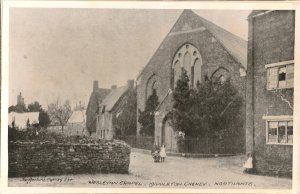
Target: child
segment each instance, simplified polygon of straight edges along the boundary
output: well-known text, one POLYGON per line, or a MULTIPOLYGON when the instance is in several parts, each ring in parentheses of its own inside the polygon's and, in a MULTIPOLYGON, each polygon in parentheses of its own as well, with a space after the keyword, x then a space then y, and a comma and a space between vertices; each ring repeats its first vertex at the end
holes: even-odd
POLYGON ((161 160, 163 163, 166 156, 166 153, 165 146, 163 143, 162 146, 160 150, 160 154, 159 152, 161 159, 161 160))
POLYGON ((248 158, 243 167, 245 168, 244 171, 244 173, 252 173, 253 167, 253 158, 251 153, 248 153, 247 156, 248 158))

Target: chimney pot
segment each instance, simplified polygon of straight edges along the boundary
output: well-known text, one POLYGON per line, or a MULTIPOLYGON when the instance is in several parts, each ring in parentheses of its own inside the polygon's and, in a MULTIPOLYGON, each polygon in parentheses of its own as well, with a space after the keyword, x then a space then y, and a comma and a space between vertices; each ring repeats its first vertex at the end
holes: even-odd
POLYGON ((93 91, 97 90, 99 88, 98 85, 98 80, 95 80, 93 83, 93 91))
POLYGON ((117 85, 113 85, 112 84, 111 89, 116 89, 117 87, 117 85))
POLYGON ((134 88, 134 80, 128 80, 127 83, 129 88, 134 88))

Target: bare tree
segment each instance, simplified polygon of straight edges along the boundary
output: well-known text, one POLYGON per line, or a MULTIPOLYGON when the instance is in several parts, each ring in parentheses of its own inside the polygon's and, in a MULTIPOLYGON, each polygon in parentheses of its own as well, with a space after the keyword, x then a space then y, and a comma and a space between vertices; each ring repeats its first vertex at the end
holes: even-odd
POLYGON ((61 127, 63 133, 64 130, 64 127, 67 123, 72 114, 72 110, 69 99, 68 101, 67 99, 63 105, 58 99, 57 101, 48 105, 48 113, 50 116, 52 122, 59 123, 61 127))

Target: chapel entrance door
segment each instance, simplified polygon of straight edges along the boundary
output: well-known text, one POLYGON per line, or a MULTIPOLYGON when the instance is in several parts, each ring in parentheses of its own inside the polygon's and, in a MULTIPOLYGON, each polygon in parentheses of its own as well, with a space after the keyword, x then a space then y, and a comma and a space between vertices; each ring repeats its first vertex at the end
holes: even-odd
POLYGON ((177 147, 177 144, 175 138, 175 134, 173 128, 170 124, 170 119, 167 119, 164 124, 162 131, 162 143, 164 143, 166 147, 166 150, 169 151, 175 152, 177 147))

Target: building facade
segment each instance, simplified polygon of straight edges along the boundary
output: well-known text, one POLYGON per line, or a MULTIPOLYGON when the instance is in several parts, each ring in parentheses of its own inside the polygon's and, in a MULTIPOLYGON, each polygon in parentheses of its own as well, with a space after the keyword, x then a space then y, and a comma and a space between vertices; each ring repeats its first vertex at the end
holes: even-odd
POLYGON ((93 90, 90 97, 86 112, 86 128, 89 134, 95 133, 96 132, 96 128, 97 116, 99 109, 99 107, 105 97, 109 94, 111 90, 109 89, 103 88, 99 88, 98 81, 94 81, 93 84, 93 90))
POLYGON ((293 130, 293 110, 294 76, 294 49, 295 27, 295 12, 281 10, 271 11, 262 10, 258 11, 254 11, 248 16, 249 26, 247 80, 246 103, 246 151, 254 154, 254 167, 257 173, 264 174, 284 176, 292 176, 293 130))
MULTIPOLYGON (((247 42, 194 13, 192 10, 184 10, 175 24, 163 41, 148 63, 140 74, 137 79, 137 109, 143 111, 145 107, 146 100, 152 93, 155 88, 160 103, 155 114, 155 141, 166 145, 167 150, 177 151, 174 131, 167 116, 171 110, 173 105, 172 92, 174 90, 176 81, 179 79, 182 70, 185 69, 190 79, 190 87, 195 87, 197 81, 203 82, 205 77, 214 80, 225 80, 230 78, 231 82, 238 90, 243 99, 245 98, 245 89, 247 61, 247 42)), ((242 134, 241 139, 242 150, 244 146, 245 138, 242 134)), ((137 134, 139 134, 140 127, 138 122, 137 134)), ((243 131, 245 129, 236 129, 243 131)))
MULTIPOLYGON (((100 105, 99 110, 97 114, 96 125, 96 133, 91 135, 95 135, 98 137, 102 139, 112 139, 116 136, 117 130, 120 128, 124 128, 127 126, 119 126, 117 120, 120 114, 121 114, 126 111, 126 103, 128 102, 128 98, 131 97, 134 92, 135 94, 134 81, 132 80, 128 80, 128 82, 126 86, 119 87, 113 86, 112 85, 111 91, 104 99, 100 105)), ((130 121, 126 121, 122 124, 125 125, 130 121)), ((136 112, 136 109, 132 110, 136 112)))

